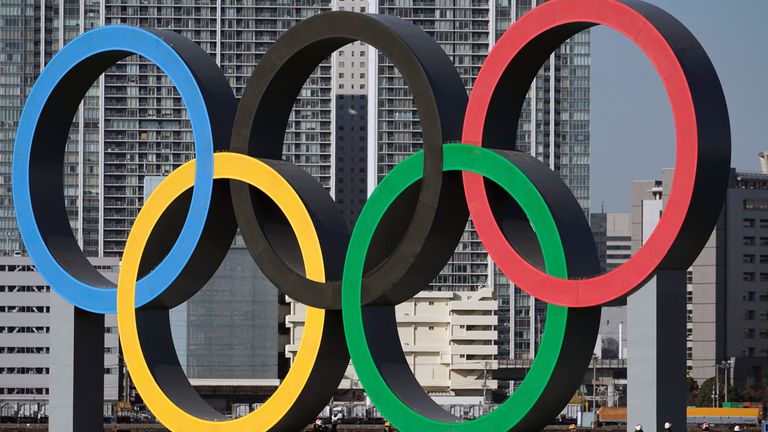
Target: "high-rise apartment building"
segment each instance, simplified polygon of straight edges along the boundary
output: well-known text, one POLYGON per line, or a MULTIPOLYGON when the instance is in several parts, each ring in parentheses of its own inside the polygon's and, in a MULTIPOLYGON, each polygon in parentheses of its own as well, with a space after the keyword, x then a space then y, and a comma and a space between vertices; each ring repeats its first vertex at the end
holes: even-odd
MULTIPOLYGON (((224 0, 159 2, 94 0, 36 2, 29 0, 9 0, 0 6, 0 51, 3 57, 0 69, 0 182, 0 250, 7 255, 24 249, 15 224, 10 182, 11 157, 18 120, 27 94, 45 64, 59 48, 78 35, 96 26, 115 24, 171 29, 195 41, 213 57, 227 75, 236 95, 240 95, 253 68, 275 39, 299 20, 331 9, 329 0, 290 0, 277 3, 265 0, 228 1, 224 0)), ((131 224, 143 202, 143 176, 148 175, 165 175, 192 157, 194 144, 186 111, 178 94, 166 76, 155 66, 139 56, 133 56, 113 67, 93 86, 73 122, 66 156, 65 197, 73 231, 88 256, 120 256, 131 224)), ((327 187, 331 187, 332 124, 331 64, 327 61, 318 67, 303 89, 288 124, 285 139, 285 157, 309 171, 327 187)))
MULTIPOLYGON (((532 83, 529 95, 522 109, 517 134, 518 149, 533 154, 560 174, 574 193, 587 214, 589 210, 589 148, 590 33, 586 31, 577 35, 552 54, 532 83)), ((537 4, 536 0, 452 0, 419 2, 411 0, 372 0, 369 10, 379 13, 398 16, 422 28, 437 41, 453 61, 469 92, 489 50, 513 22, 537 4)), ((435 290, 457 291, 476 290, 486 283, 495 289, 499 302, 499 357, 533 358, 545 320, 545 306, 514 286, 490 261, 470 220, 454 256, 429 287, 435 290)), ((369 71, 369 87, 375 88, 377 103, 369 109, 370 124, 377 126, 369 131, 369 153, 375 148, 375 156, 368 159, 369 190, 400 161, 422 147, 421 136, 416 108, 406 84, 393 65, 381 54, 372 53, 369 71)))
MULTIPOLYGON (((351 230, 368 196, 368 178, 366 170, 371 155, 368 148, 369 142, 369 86, 369 46, 362 42, 353 42, 336 51, 332 56, 334 112, 333 143, 333 191, 335 200, 340 207, 345 220, 351 230)), ((369 9, 369 0, 333 0, 333 10, 366 13, 369 9)))

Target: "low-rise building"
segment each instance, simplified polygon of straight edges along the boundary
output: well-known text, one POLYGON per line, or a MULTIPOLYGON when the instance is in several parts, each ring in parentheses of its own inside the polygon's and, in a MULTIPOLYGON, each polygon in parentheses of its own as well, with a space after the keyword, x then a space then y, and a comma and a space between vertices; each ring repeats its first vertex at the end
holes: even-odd
MULTIPOLYGON (((13 257, 0 257, 0 414, 4 416, 20 416, 31 417, 47 414, 51 374, 51 328, 58 324, 51 319, 51 308, 67 303, 51 301, 56 295, 43 279, 27 256, 13 257)), ((115 315, 107 315, 105 319, 104 398, 108 405, 118 400, 120 377, 117 324, 115 315)), ((117 280, 119 260, 115 258, 90 258, 91 263, 110 280, 117 280)))
MULTIPOLYGON (((489 288, 482 288, 473 292, 454 292, 424 291, 396 307, 398 330, 404 353, 419 383, 440 405, 467 404, 482 404, 497 387, 497 383, 492 377, 492 371, 498 368, 496 338, 497 312, 498 304, 489 288)), ((291 314, 285 318, 291 334, 291 344, 286 347, 286 354, 291 359, 296 355, 305 320, 306 306, 290 300, 291 314)), ((349 366, 339 387, 343 391, 362 389, 353 368, 349 366)))

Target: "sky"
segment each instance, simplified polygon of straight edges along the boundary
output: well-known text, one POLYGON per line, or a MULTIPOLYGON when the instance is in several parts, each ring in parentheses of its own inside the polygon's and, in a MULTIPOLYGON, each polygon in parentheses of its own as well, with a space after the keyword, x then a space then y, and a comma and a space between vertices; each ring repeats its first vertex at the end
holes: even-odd
MULTIPOLYGON (((674 166, 674 130, 670 107, 660 79, 640 49, 622 35, 606 27, 593 27, 592 32, 592 125, 591 206, 593 212, 600 211, 603 203, 606 211, 628 211, 631 180, 660 178, 660 169, 674 166)), ((729 109, 732 138, 732 167, 746 171, 759 171, 758 152, 768 149, 765 128, 768 123, 768 20, 768 0, 649 0, 677 18, 695 35, 710 57, 720 77, 729 109)))

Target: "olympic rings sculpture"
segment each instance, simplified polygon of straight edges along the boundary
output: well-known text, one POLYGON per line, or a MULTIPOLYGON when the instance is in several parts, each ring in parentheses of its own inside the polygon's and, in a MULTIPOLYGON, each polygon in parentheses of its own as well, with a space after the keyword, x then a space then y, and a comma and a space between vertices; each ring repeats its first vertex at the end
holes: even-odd
POLYGON ((116 313, 125 361, 142 399, 164 425, 174 431, 298 430, 308 424, 334 394, 350 358, 365 390, 380 412, 402 431, 537 431, 554 418, 572 395, 590 361, 602 305, 621 301, 661 269, 686 269, 702 249, 721 211, 730 163, 730 134, 726 101, 714 67, 695 37, 677 20, 654 6, 637 0, 552 0, 532 10, 509 28, 488 55, 469 97, 452 62, 435 41, 417 27, 394 17, 346 12, 327 13, 303 20, 280 37, 255 68, 238 106, 224 75, 208 54, 191 41, 169 31, 112 26, 91 30, 69 43, 51 60, 32 89, 20 120, 13 160, 13 192, 20 232, 36 267, 57 293, 79 308, 96 313, 116 313), (552 51, 573 35, 596 24, 611 27, 635 42, 651 60, 662 79, 671 102, 677 134, 675 175, 666 209, 653 235, 626 264, 601 276, 594 240, 581 207, 561 179, 535 158, 514 150, 518 116, 533 78, 552 51), (68 128, 87 89, 109 66, 135 53, 157 64, 172 79, 188 110, 195 140, 195 158, 170 174, 151 195, 135 220, 126 245, 117 287, 96 271, 79 248, 69 225, 63 197, 63 160, 68 128), (454 251, 470 214, 491 257, 512 282, 549 305, 543 340, 533 366, 519 388, 495 412, 465 422, 440 408, 419 385, 407 364, 397 333, 394 306, 412 297, 438 273, 454 251), (283 135, 295 98, 311 72, 333 51, 352 41, 364 41, 384 53, 403 75, 413 94, 423 131, 424 149, 399 164, 377 185, 350 234, 333 200, 308 173, 282 159, 283 135), (308 306, 306 326, 296 358, 286 378, 262 407, 245 417, 229 420, 206 404, 194 390, 180 367, 170 335, 169 309, 189 299, 207 282, 223 259, 238 227, 255 262, 283 293, 308 306))

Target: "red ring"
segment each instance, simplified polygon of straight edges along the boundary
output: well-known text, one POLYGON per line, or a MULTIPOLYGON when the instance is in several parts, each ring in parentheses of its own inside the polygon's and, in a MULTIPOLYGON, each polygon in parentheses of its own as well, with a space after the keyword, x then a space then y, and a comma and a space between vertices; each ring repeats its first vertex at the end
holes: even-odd
MULTIPOLYGON (((553 0, 534 9, 511 26, 494 47, 480 71, 470 96, 464 123, 463 142, 480 146, 492 95, 507 67, 533 41, 547 31, 567 24, 582 23, 608 26, 624 34, 644 51, 661 77, 668 94, 674 116, 677 142, 675 172, 670 195, 662 217, 652 235, 630 260, 613 271, 594 277, 578 280, 566 280, 547 275, 530 264, 513 249, 498 226, 492 212, 481 176, 464 172, 465 193, 471 214, 479 235, 490 255, 501 269, 513 282, 538 299, 561 306, 574 307, 596 306, 624 297, 643 285, 659 267, 667 265, 666 259, 676 241, 685 242, 681 235, 702 172, 697 180, 697 163, 702 164, 700 157, 713 157, 699 154, 699 129, 693 95, 684 69, 673 48, 655 25, 635 8, 616 0, 553 0)), ((718 191, 714 191, 715 195, 709 199, 716 200, 718 191)), ((730 141, 726 150, 730 153, 730 141)))

